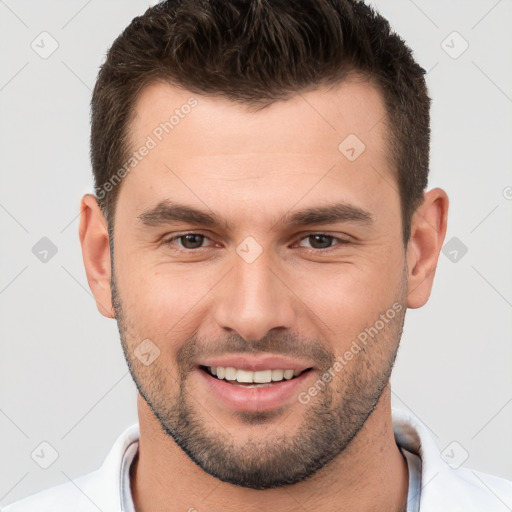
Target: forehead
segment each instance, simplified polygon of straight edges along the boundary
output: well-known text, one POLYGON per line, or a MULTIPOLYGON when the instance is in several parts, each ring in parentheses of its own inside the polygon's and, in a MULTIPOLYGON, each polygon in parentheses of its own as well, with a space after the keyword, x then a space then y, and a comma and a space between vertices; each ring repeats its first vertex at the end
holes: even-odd
MULTIPOLYGON (((282 149, 282 144, 286 142, 286 149, 302 153, 337 150, 338 145, 348 134, 355 134, 366 144, 376 149, 384 134, 386 113, 381 94, 377 88, 361 76, 355 76, 329 89, 325 87, 295 95, 284 101, 277 101, 257 111, 242 103, 232 101, 223 97, 198 95, 163 83, 152 84, 143 89, 135 104, 133 117, 130 126, 131 142, 134 147, 143 142, 148 133, 154 138, 163 140, 171 148, 176 135, 186 137, 188 153, 194 155, 213 152, 234 154, 269 151, 282 149), (186 129, 193 124, 193 134, 186 129)), ((180 139, 176 145, 182 144, 180 139)))
POLYGON ((128 195, 132 209, 137 213, 168 199, 184 198, 189 204, 216 205, 241 209, 252 215, 263 206, 268 209, 273 206, 287 209, 309 189, 308 197, 301 201, 303 207, 321 197, 331 203, 345 199, 347 203, 357 206, 386 199, 374 195, 383 181, 392 182, 387 146, 386 113, 380 92, 366 80, 356 77, 329 89, 323 88, 298 94, 285 101, 278 101, 258 111, 251 110, 245 105, 220 97, 200 95, 162 83, 152 84, 144 89, 137 100, 129 129, 130 155, 139 154, 124 181, 119 201, 128 195))

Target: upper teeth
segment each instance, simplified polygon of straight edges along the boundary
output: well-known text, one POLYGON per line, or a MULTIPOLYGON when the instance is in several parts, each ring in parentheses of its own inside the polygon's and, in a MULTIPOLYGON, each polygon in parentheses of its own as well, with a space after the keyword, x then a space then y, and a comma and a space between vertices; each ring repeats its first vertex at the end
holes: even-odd
POLYGON ((300 374, 302 370, 280 369, 254 371, 250 371, 228 367, 208 367, 211 373, 221 379, 236 381, 243 383, 267 383, 273 381, 281 381, 284 379, 288 380, 300 374))

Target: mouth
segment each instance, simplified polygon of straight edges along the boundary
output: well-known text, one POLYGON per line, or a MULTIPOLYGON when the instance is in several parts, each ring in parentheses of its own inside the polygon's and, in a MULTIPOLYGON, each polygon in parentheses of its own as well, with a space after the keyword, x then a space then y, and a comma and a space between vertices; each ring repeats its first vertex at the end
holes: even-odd
POLYGON ((299 369, 280 368, 264 369, 254 371, 232 367, 212 366, 205 366, 201 365, 199 368, 210 376, 218 380, 223 381, 234 386, 246 388, 260 388, 276 386, 280 383, 287 381, 291 381, 298 378, 304 374, 310 372, 313 368, 299 369))
POLYGON ((199 379, 200 392, 210 407, 216 407, 220 411, 258 412, 276 410, 294 406, 298 401, 297 396, 316 376, 317 370, 310 361, 280 355, 259 353, 245 354, 232 354, 226 353, 221 356, 213 357, 198 361, 195 373, 199 379))

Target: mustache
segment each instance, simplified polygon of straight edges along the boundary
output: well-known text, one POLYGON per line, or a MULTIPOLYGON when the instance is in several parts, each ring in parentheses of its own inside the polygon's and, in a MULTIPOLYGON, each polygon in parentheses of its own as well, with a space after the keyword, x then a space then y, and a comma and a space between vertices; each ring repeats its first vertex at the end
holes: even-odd
POLYGON ((297 336, 290 333, 270 334, 258 340, 247 340, 235 333, 231 333, 221 340, 201 339, 196 336, 189 338, 177 352, 177 361, 180 368, 185 371, 189 371, 196 365, 198 360, 228 354, 253 354, 253 353, 278 355, 299 358, 307 358, 314 362, 317 367, 327 369, 335 362, 335 354, 325 341, 297 336))

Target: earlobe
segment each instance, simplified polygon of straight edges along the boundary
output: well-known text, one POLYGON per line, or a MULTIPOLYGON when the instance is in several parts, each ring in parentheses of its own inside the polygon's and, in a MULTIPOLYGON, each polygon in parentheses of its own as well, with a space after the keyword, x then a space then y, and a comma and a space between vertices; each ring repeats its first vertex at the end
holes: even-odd
POLYGON ((449 201, 447 194, 441 189, 437 188, 425 193, 423 202, 414 213, 411 228, 411 237, 408 245, 407 254, 408 276, 408 289, 407 306, 414 309, 422 306, 427 302, 430 295, 439 256, 446 233, 449 201))
POLYGON ((100 313, 108 318, 114 318, 115 314, 112 306, 110 281, 111 273, 110 250, 108 228, 104 215, 94 195, 86 193, 81 200, 81 208, 79 234, 84 264, 89 286, 96 300, 97 307, 100 313))

